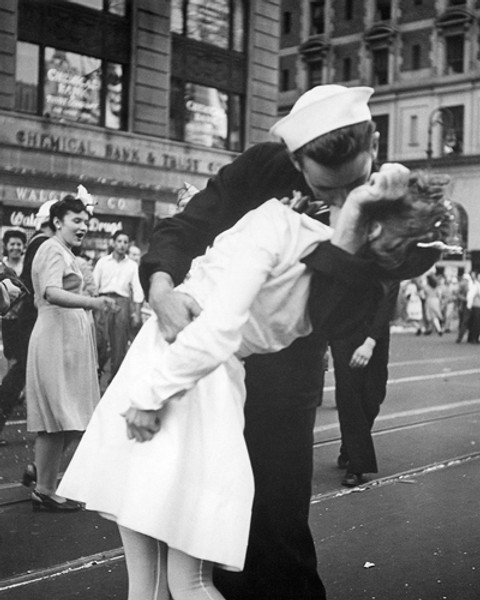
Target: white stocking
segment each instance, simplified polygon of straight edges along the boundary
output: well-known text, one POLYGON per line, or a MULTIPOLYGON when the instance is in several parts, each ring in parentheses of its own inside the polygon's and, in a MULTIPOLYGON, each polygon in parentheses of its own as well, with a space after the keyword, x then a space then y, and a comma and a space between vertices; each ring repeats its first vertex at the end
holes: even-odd
POLYGON ((124 527, 118 526, 125 552, 129 586, 128 591, 128 600, 171 600, 167 585, 167 571, 166 567, 167 547, 163 542, 124 527))
POLYGON ((168 548, 168 583, 173 600, 225 600, 223 595, 213 586, 212 577, 213 566, 211 562, 201 560, 190 556, 178 550, 168 548))

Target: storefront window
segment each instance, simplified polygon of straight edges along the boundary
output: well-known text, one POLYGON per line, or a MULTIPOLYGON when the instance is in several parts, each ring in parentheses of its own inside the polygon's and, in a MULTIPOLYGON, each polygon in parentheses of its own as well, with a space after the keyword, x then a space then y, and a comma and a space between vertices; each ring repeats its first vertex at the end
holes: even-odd
POLYGON ((111 63, 107 63, 105 109, 105 127, 112 129, 122 129, 123 101, 123 96, 124 88, 123 83, 124 79, 123 66, 119 64, 111 63))
POLYGON ((123 65, 109 62, 96 58, 48 47, 43 49, 36 45, 18 41, 16 80, 16 110, 43 115, 53 119, 98 125, 113 129, 124 129, 124 83, 125 75, 123 65), (43 64, 43 85, 39 91, 39 64, 43 64))
POLYGON ((171 138, 187 142, 213 148, 240 150, 241 146, 241 117, 242 113, 240 97, 235 94, 229 94, 214 88, 191 83, 184 83, 174 80, 171 89, 171 138))
POLYGON ((16 61, 15 109, 20 111, 34 114, 37 112, 38 100, 38 95, 39 73, 38 67, 39 63, 39 49, 36 45, 23 42, 19 42, 17 46, 16 61))
POLYGON ((51 48, 45 48, 45 60, 44 64, 45 74, 43 93, 43 114, 54 119, 61 119, 98 125, 101 117, 101 60, 51 48))
POLYGON ((243 53, 245 44, 245 6, 243 0, 211 0, 207 3, 203 0, 172 0, 171 21, 171 31, 180 35, 222 48, 235 50, 243 53))

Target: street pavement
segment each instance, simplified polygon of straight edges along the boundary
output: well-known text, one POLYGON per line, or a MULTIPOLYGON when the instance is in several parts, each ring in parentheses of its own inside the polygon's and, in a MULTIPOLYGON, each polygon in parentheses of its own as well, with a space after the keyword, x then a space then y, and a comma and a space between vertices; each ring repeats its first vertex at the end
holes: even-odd
MULTIPOLYGON (((333 374, 328 372, 323 403, 317 414, 314 453, 315 468, 311 503, 311 525, 318 552, 319 571, 326 586, 329 600, 480 600, 480 548, 478 530, 480 475, 480 346, 454 343, 454 335, 417 337, 408 332, 393 334, 388 395, 374 429, 380 472, 366 485, 350 490, 340 486, 342 472, 335 465, 339 444, 338 417, 335 409, 333 374)), ((32 457, 33 437, 25 432, 23 410, 19 409, 4 433, 10 444, 0 451, 0 600, 66 600, 77 598, 87 600, 126 599, 126 572, 118 534, 113 524, 89 512, 64 515, 32 512, 27 490, 18 484, 24 466, 32 457)))

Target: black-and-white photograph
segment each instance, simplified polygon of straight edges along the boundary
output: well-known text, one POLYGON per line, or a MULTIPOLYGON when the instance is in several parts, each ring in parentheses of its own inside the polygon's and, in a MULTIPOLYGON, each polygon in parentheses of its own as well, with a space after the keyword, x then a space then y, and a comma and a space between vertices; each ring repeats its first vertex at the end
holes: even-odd
POLYGON ((480 600, 479 496, 480 492, 480 0, 0 0, 0 404, 0 599, 8 600, 480 600))

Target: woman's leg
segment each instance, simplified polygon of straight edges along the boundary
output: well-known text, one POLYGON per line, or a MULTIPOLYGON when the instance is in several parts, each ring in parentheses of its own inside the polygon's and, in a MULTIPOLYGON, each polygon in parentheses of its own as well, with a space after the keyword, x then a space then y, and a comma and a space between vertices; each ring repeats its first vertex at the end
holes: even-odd
POLYGON ((35 463, 37 470, 37 477, 36 490, 42 494, 49 496, 55 496, 55 492, 57 485, 57 479, 64 447, 64 432, 49 433, 45 432, 39 432, 35 441, 35 463))
POLYGON ((211 562, 201 560, 188 555, 178 550, 168 548, 168 584, 173 600, 225 600, 223 595, 213 586, 212 577, 213 566, 211 562))
POLYGON ((167 572, 166 565, 167 547, 163 542, 124 527, 118 526, 124 549, 128 575, 128 600, 170 600, 167 584, 167 572))

